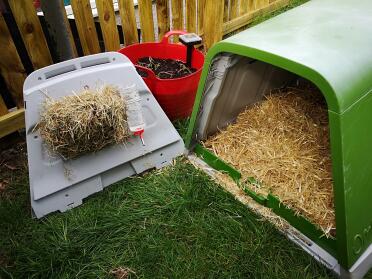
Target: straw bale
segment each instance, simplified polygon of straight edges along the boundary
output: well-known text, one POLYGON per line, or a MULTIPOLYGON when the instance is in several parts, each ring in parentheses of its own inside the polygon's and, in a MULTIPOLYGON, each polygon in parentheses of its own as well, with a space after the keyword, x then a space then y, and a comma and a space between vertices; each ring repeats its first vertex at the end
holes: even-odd
POLYGON ((51 152, 61 155, 65 159, 72 159, 85 154, 99 151, 109 145, 125 143, 129 136, 129 131, 127 123, 125 100, 121 96, 119 88, 111 85, 105 85, 95 89, 86 88, 81 91, 57 100, 47 97, 42 104, 40 116, 40 120, 36 127, 45 143, 51 152))
POLYGON ((253 176, 259 183, 251 184, 251 188, 258 193, 266 195, 270 192, 276 196, 287 206, 308 219, 319 227, 327 237, 332 237, 335 233, 335 220, 329 139, 329 133, 327 108, 323 98, 319 91, 311 87, 301 88, 288 88, 274 91, 261 102, 249 107, 238 115, 236 122, 205 141, 204 146, 215 153, 219 157, 239 170, 243 174, 243 180, 253 176))

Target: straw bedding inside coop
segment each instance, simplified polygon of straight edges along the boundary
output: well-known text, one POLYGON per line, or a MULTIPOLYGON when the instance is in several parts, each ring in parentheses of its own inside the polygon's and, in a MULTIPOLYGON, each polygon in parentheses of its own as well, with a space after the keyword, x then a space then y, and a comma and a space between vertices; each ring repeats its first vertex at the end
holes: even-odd
POLYGON ((266 195, 270 192, 276 196, 286 205, 315 224, 329 237, 335 235, 335 217, 333 201, 333 184, 331 172, 331 164, 327 107, 320 92, 313 88, 289 88, 272 91, 262 102, 249 107, 238 115, 236 122, 205 141, 204 146, 215 153, 219 157, 233 166, 241 172, 244 180, 252 176, 258 183, 248 185, 259 194, 266 195))
POLYGON ((65 159, 72 159, 85 154, 99 151, 109 145, 125 143, 129 136, 129 131, 127 123, 125 99, 121 96, 119 88, 111 85, 106 85, 99 88, 93 89, 85 89, 81 91, 57 100, 47 97, 42 105, 40 119, 37 128, 44 142, 52 152, 60 155, 65 159))

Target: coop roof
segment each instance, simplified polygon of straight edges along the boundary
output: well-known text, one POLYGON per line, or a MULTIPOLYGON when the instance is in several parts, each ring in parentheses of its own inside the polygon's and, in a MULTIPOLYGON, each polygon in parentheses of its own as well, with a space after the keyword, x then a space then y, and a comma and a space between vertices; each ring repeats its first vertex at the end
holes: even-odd
POLYGON ((372 34, 371 30, 372 22, 372 1, 368 0, 351 1, 347 0, 312 0, 307 3, 273 18, 216 44, 207 54, 206 65, 219 53, 233 53, 243 55, 269 63, 293 72, 315 83, 321 90, 325 96, 330 110, 340 114, 368 93, 372 88, 372 34))

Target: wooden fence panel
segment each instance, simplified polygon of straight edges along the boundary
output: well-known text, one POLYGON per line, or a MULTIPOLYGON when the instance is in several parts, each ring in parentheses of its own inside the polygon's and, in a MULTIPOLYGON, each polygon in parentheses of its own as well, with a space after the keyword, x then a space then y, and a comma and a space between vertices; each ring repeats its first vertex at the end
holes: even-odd
MULTIPOLYGON (((184 26, 183 7, 183 0, 173 0, 171 1, 172 19, 172 29, 175 30, 184 30, 184 26)), ((179 37, 174 37, 173 42, 177 43, 179 41, 178 38, 179 37)))
POLYGON ((136 21, 133 0, 118 0, 120 16, 121 16, 121 20, 125 45, 130 45, 139 42, 138 37, 136 21))
POLYGON ((152 0, 138 0, 138 4, 140 17, 140 24, 141 28, 142 40, 144 42, 151 42, 155 40, 154 27, 154 22, 152 10, 152 0))
POLYGON ((0 96, 0 116, 2 116, 8 113, 8 110, 4 101, 1 95, 0 96))
POLYGON ((247 13, 248 11, 249 6, 249 2, 253 0, 240 0, 239 11, 239 15, 243 15, 247 13))
POLYGON ((197 6, 196 0, 186 0, 185 5, 186 3, 186 29, 188 32, 192 32, 195 33, 196 31, 196 4, 197 6))
POLYGON ((183 30, 184 28, 183 21, 184 23, 183 14, 183 1, 181 0, 173 0, 171 1, 172 11, 172 16, 173 30, 183 30))
POLYGON ((90 0, 72 0, 71 4, 73 11, 76 25, 84 55, 87 55, 99 53, 101 51, 100 48, 97 34, 91 9, 90 0))
POLYGON ((115 13, 112 0, 96 0, 96 5, 103 37, 106 51, 117 51, 120 47, 120 43, 117 26, 116 22, 115 13))
POLYGON ((0 116, 0 138, 12 133, 23 128, 24 128, 25 123, 24 112, 23 108, 6 114, 2 116, 0 116))
POLYGON ((256 6, 256 2, 259 0, 248 0, 248 11, 246 12, 251 12, 255 10, 256 8, 257 10, 256 6))
POLYGON ((236 18, 239 14, 239 0, 230 0, 230 9, 229 20, 236 18))
POLYGON ((198 34, 202 34, 203 33, 204 21, 204 12, 206 0, 198 0, 197 13, 197 18, 198 34))
POLYGON ((214 44, 222 39, 223 14, 224 0, 217 0, 213 1, 205 1, 204 18, 203 30, 204 32, 204 39, 205 49, 207 50, 214 44))
POLYGON ((228 0, 224 0, 224 4, 223 17, 223 22, 227 22, 229 19, 229 3, 230 1, 228 0))
POLYGON ((259 9, 264 7, 268 5, 269 5, 269 0, 255 0, 255 9, 259 9))
POLYGON ((25 70, 17 51, 16 47, 3 17, 0 13, 0 43, 1 47, 0 56, 0 71, 4 79, 8 89, 12 97, 18 108, 23 107, 23 83, 26 77, 25 70))
POLYGON ((169 31, 170 29, 169 7, 169 1, 167 0, 157 0, 156 3, 157 16, 158 24, 158 37, 159 41, 161 40, 165 33, 169 31))
POLYGON ((248 24, 255 18, 258 16, 274 11, 283 7, 287 5, 291 1, 289 0, 278 0, 260 9, 254 10, 236 18, 228 22, 223 24, 223 33, 224 35, 232 32, 248 24))
POLYGON ((31 1, 27 0, 9 0, 9 4, 26 48, 31 61, 35 69, 38 69, 44 67, 53 63, 49 50, 41 25, 37 16, 36 11, 31 1))

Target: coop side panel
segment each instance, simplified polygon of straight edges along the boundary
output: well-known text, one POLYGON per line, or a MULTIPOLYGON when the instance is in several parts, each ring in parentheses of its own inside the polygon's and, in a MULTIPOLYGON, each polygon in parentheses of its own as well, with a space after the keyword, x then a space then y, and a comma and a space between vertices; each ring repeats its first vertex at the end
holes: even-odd
POLYGON ((340 126, 342 145, 343 174, 342 181, 344 187, 339 187, 335 189, 335 194, 337 226, 337 235, 341 264, 345 267, 350 268, 353 264, 372 243, 372 189, 371 185, 372 181, 372 130, 368 128, 372 120, 372 93, 370 93, 353 106, 340 117, 340 126))

